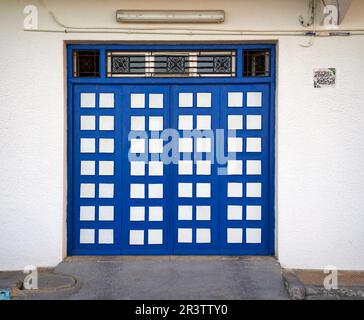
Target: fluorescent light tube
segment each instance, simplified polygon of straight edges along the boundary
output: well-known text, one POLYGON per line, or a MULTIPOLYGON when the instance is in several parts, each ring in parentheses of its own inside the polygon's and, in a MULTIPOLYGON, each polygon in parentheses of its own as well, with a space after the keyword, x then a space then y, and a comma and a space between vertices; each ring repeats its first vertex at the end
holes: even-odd
POLYGON ((147 10, 149 11, 141 10, 117 10, 116 14, 116 18, 117 22, 126 23, 220 23, 224 22, 225 18, 225 12, 222 10, 201 11, 179 10, 175 11, 165 10, 147 10))

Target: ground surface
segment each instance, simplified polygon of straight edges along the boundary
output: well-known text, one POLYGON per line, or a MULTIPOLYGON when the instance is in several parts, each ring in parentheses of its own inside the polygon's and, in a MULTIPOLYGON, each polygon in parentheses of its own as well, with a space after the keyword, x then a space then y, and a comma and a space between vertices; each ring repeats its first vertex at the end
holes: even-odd
MULTIPOLYGON (((114 258, 84 257, 67 259, 54 269, 54 273, 66 275, 68 283, 71 275, 76 281, 76 285, 67 289, 38 291, 32 294, 19 295, 17 299, 148 299, 179 299, 183 300, 198 299, 288 299, 288 295, 283 285, 280 266, 274 258, 268 257, 120 257, 114 258)), ((51 280, 43 281, 51 287, 51 280)))

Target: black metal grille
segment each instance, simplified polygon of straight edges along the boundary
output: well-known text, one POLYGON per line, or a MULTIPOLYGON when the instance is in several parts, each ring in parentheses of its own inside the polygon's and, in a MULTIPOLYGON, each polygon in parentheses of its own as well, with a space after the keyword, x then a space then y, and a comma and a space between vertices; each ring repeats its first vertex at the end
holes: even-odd
POLYGON ((100 77, 100 54, 99 50, 73 50, 74 68, 73 73, 75 77, 100 77))
POLYGON ((216 76, 235 77, 235 51, 225 52, 210 52, 206 51, 202 52, 137 52, 110 51, 107 54, 108 67, 107 68, 107 77, 114 77, 132 76, 141 77, 199 77, 216 76))
POLYGON ((244 50, 244 77, 270 77, 270 50, 244 50))

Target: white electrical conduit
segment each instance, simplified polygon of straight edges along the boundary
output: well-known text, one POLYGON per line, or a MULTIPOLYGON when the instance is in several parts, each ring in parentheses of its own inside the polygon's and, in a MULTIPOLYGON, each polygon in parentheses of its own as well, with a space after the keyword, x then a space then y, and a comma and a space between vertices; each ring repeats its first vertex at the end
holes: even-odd
POLYGON ((38 0, 41 5, 46 9, 53 20, 61 29, 24 29, 24 31, 35 32, 67 33, 93 33, 98 34, 102 33, 119 34, 147 34, 170 35, 188 35, 192 36, 197 35, 205 35, 209 36, 224 35, 265 36, 310 36, 329 37, 333 35, 341 36, 360 35, 364 35, 364 29, 329 30, 325 29, 314 30, 310 29, 302 30, 259 30, 247 29, 243 30, 235 29, 209 29, 187 28, 181 28, 161 27, 155 28, 148 26, 148 28, 129 28, 107 27, 86 27, 68 26, 60 22, 53 12, 49 9, 43 0, 38 0))

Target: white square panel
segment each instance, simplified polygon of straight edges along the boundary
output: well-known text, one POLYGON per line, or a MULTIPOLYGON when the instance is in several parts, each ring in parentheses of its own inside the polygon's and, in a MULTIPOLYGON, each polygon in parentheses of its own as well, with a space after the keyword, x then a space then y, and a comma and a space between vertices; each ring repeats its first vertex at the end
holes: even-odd
POLYGON ((246 243, 254 243, 256 244, 261 243, 261 229, 257 228, 247 228, 246 231, 246 243))
POLYGON ((100 138, 99 141, 99 152, 102 153, 114 153, 114 139, 112 138, 100 138))
POLYGON ((135 207, 136 206, 131 206, 130 209, 130 221, 145 221, 145 207, 139 207, 141 206, 135 207))
POLYGON ((178 208, 178 220, 192 220, 193 208, 192 206, 188 205, 179 205, 178 208))
POLYGON ((163 198, 163 184, 149 184, 148 187, 148 197, 151 199, 156 198, 154 199, 159 199, 163 198))
POLYGON ((192 229, 188 228, 178 228, 178 242, 181 243, 192 243, 192 229))
POLYGON ((192 175, 193 173, 193 161, 191 160, 179 160, 178 163, 178 174, 181 175, 192 175))
POLYGON ((261 197, 261 183, 247 183, 246 186, 246 196, 249 197, 261 197))
POLYGON ((95 207, 93 206, 80 206, 80 221, 94 221, 95 219, 95 207))
POLYGON ((99 161, 99 175, 102 176, 113 176, 114 174, 114 161, 99 161))
POLYGON ((145 146, 146 142, 145 139, 131 139, 130 142, 130 153, 144 153, 145 151, 145 146))
POLYGON ((150 116, 149 119, 149 130, 152 131, 162 131, 163 129, 163 117, 161 116, 150 116))
POLYGON ((211 243, 211 230, 207 228, 197 228, 196 231, 196 243, 211 243))
POLYGON ((193 107, 193 93, 179 93, 179 107, 193 107))
POLYGON ((241 183, 234 183, 230 182, 229 184, 228 182, 228 197, 242 197, 243 195, 243 184, 241 183))
POLYGON ((95 184, 85 183, 81 183, 80 188, 80 198, 95 198, 95 184))
POLYGON ((99 221, 113 221, 114 219, 114 206, 99 206, 99 221))
POLYGON ((99 198, 113 198, 114 196, 114 184, 106 183, 100 183, 99 186, 99 198))
POLYGON ((227 243, 243 243, 243 229, 239 228, 228 228, 227 231, 227 243))
POLYGON ((80 141, 80 153, 95 153, 96 148, 95 147, 96 142, 94 138, 81 138, 80 141))
POLYGON ((149 221, 163 221, 163 207, 161 206, 151 206, 153 207, 149 207, 149 221))
POLYGON ((196 186, 196 197, 203 198, 207 198, 211 197, 211 184, 209 183, 197 183, 196 186))
POLYGON ((261 160, 247 160, 246 163, 246 174, 249 175, 261 175, 261 160))
POLYGON ((247 95, 247 107, 261 107, 262 105, 262 93, 260 92, 248 92, 247 95))
POLYGON ((197 93, 197 107, 204 108, 210 108, 211 106, 211 93, 197 93))
POLYGON ((95 230, 93 229, 80 229, 80 244, 94 244, 95 242, 95 230))
POLYGON ((178 120, 178 129, 181 130, 193 130, 193 116, 191 115, 179 115, 178 120))
POLYGON ((149 108, 156 108, 158 109, 163 108, 163 94, 156 94, 152 93, 154 94, 149 94, 149 108))
POLYGON ((242 107, 243 105, 243 93, 241 92, 229 92, 228 95, 228 107, 242 107))
POLYGON ((114 230, 112 229, 99 229, 98 233, 99 239, 99 244, 113 244, 114 242, 114 230))
POLYGON ((137 199, 141 199, 145 198, 145 185, 143 184, 130 184, 130 198, 137 199))
POLYGON ((144 176, 145 174, 145 163, 142 161, 131 161, 130 164, 130 175, 133 176, 144 176))
POLYGON ((261 138, 247 138, 246 141, 246 152, 261 152, 261 138))
POLYGON ((149 153, 163 153, 163 139, 149 139, 149 153))
POLYGON ((96 106, 96 97, 95 93, 81 93, 80 96, 80 107, 83 108, 95 108, 96 106))
POLYGON ((243 150, 243 139, 241 138, 233 137, 229 137, 228 140, 228 152, 242 152, 243 150))
POLYGON ((204 221, 208 221, 211 220, 211 206, 196 206, 196 220, 204 221))
POLYGON ((80 130, 95 130, 96 128, 96 120, 95 116, 81 116, 80 119, 80 130))
POLYGON ((114 94, 112 93, 101 93, 99 97, 100 98, 99 105, 100 108, 114 108, 114 94))
POLYGON ((179 138, 178 141, 178 148, 179 152, 192 152, 193 150, 193 139, 191 138, 179 138))
POLYGON ((129 237, 129 244, 132 245, 143 245, 144 243, 144 230, 130 230, 129 237))
POLYGON ((197 115, 197 122, 196 129, 199 130, 211 130, 211 116, 209 115, 197 115))
POLYGON ((211 161, 209 160, 197 160, 196 163, 196 174, 199 175, 211 175, 211 161))
POLYGON ((246 129, 249 130, 261 130, 262 128, 262 119, 261 115, 248 115, 246 116, 247 122, 246 129))
POLYGON ((242 175, 243 171, 243 161, 241 160, 228 160, 227 163, 227 169, 228 175, 242 175))
POLYGON ((228 130, 239 130, 243 129, 243 116, 241 115, 228 115, 228 130))
POLYGON ((193 186, 192 183, 178 183, 178 197, 185 198, 185 197, 189 198, 192 197, 193 190, 193 186))
POLYGON ((159 229, 154 229, 156 230, 151 229, 149 230, 148 231, 148 244, 152 244, 150 245, 157 244, 163 244, 163 230, 159 229))
POLYGON ((246 220, 261 220, 261 206, 257 205, 248 205, 246 208, 246 220))
POLYGON ((100 123, 99 124, 99 130, 104 131, 113 131, 114 129, 114 116, 100 116, 99 119, 100 123))
POLYGON ((211 152, 211 138, 197 138, 196 141, 196 151, 199 152, 211 152))
POLYGON ((145 108, 145 94, 131 94, 130 99, 131 99, 131 103, 130 107, 133 108, 145 108))
POLYGON ((81 169, 80 171, 81 175, 95 175, 95 161, 81 161, 81 169))
POLYGON ((228 205, 228 212, 227 217, 228 215, 228 220, 242 220, 243 218, 243 207, 240 205, 228 205))
POLYGON ((163 162, 161 161, 149 161, 148 166, 149 166, 148 170, 149 176, 163 176, 164 167, 163 166, 163 162))
POLYGON ((145 116, 131 116, 130 119, 130 126, 132 131, 145 131, 145 116))

